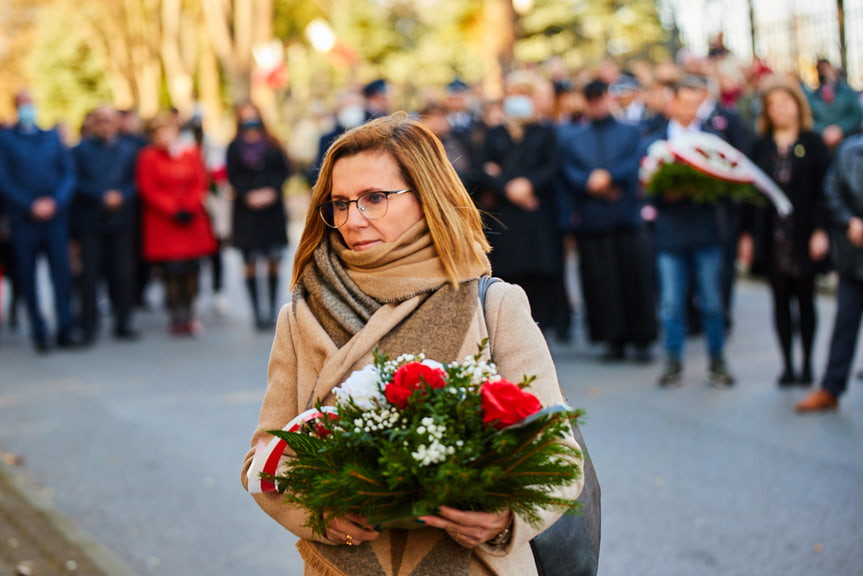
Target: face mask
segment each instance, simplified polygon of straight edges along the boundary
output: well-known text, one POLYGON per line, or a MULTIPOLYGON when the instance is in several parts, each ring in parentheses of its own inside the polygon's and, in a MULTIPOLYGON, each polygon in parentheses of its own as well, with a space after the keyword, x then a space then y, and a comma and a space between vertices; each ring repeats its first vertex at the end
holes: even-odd
POLYGON ((22 104, 17 108, 18 120, 21 125, 30 126, 35 125, 36 122, 37 110, 34 104, 22 104))
POLYGON ((511 118, 521 120, 530 119, 534 113, 533 103, 530 97, 521 95, 507 97, 504 101, 503 105, 505 114, 511 118))
POLYGON ((347 129, 351 129, 360 125, 365 121, 365 109, 359 105, 351 105, 343 108, 337 113, 337 121, 339 125, 347 129))
POLYGON ((240 126, 241 130, 259 130, 263 128, 263 122, 259 119, 251 119, 241 123, 240 126))

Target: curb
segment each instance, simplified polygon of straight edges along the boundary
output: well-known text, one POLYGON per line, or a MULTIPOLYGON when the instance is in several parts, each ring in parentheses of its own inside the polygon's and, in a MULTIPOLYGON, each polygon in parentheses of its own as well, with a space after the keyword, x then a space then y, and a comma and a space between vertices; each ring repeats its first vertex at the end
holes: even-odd
POLYGON ((17 495, 52 527, 98 569, 106 576, 138 576, 114 554, 60 511, 50 499, 34 491, 28 484, 24 476, 21 472, 0 459, 0 475, 17 495))

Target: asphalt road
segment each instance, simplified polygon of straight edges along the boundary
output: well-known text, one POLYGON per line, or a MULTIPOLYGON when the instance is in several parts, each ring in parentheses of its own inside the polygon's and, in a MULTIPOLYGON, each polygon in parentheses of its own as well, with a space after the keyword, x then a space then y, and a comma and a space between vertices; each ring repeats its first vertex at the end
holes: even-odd
MULTIPOLYGON (((661 363, 604 365, 581 337, 569 346, 553 345, 562 385, 571 402, 588 410, 588 420, 583 429, 603 487, 603 534, 600 576, 659 575, 863 576, 863 383, 853 382, 837 413, 802 417, 792 411, 803 390, 781 391, 774 383, 780 368, 770 325, 768 293, 762 285, 742 283, 735 311, 737 326, 728 348, 728 362, 741 381, 735 388, 721 392, 706 387, 703 342, 696 339, 687 349, 685 387, 665 392, 654 385, 661 363)), ((24 335, 0 331, 0 450, 22 456, 26 472, 67 516, 111 550, 136 573, 172 575, 303 574, 293 537, 268 518, 241 489, 239 473, 263 394, 271 335, 252 332, 241 284, 238 257, 231 252, 228 267, 231 310, 226 318, 213 314, 205 287, 200 310, 207 332, 198 340, 175 340, 166 333, 166 318, 159 310, 137 316, 144 338, 129 345, 104 339, 94 349, 36 357, 24 335)), ((831 298, 819 301, 820 323, 815 365, 823 369, 834 309, 831 298)))

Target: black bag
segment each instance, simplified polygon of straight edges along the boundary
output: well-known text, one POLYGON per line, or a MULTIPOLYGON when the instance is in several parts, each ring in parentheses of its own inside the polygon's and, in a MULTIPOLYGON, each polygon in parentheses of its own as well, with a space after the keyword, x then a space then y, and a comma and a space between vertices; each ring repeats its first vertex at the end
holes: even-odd
MULTIPOLYGON (((538 535, 530 542, 539 576, 596 576, 598 569, 601 534, 601 491, 596 473, 583 437, 578 427, 573 425, 573 434, 581 449, 584 461, 583 471, 584 479, 584 486, 578 500, 581 504, 581 510, 578 516, 566 514, 546 530, 538 535)), ((500 279, 482 275, 479 281, 479 298, 484 311, 487 288, 500 279)))

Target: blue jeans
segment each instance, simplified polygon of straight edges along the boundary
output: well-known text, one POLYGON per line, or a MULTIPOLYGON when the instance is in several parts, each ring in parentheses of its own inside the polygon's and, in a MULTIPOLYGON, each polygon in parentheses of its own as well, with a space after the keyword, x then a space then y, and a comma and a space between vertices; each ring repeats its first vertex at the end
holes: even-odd
POLYGON ((690 276, 695 276, 699 300, 702 325, 706 338, 708 352, 711 358, 721 357, 724 349, 724 308, 722 298, 722 251, 719 245, 702 248, 670 252, 660 251, 657 256, 657 264, 660 281, 661 307, 660 315, 663 324, 665 345, 668 356, 678 360, 682 358, 686 329, 686 298, 690 276), (690 275, 690 269, 695 273, 690 275))

